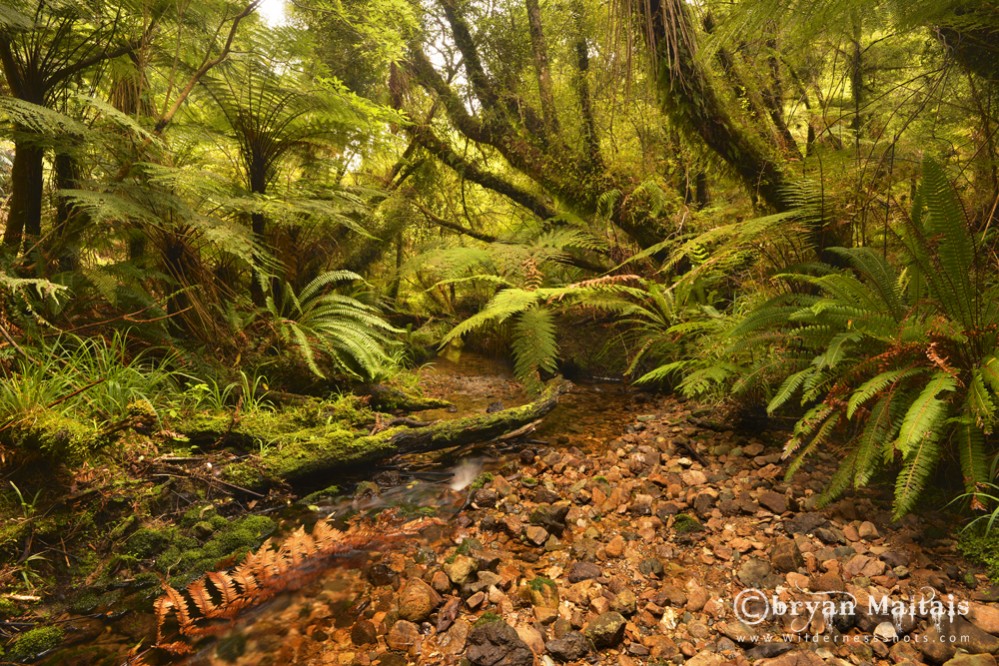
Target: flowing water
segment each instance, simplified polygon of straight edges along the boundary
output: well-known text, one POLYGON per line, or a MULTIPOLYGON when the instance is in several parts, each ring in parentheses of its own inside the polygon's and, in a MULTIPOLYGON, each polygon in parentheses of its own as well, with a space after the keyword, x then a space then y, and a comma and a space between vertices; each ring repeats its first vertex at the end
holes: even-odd
MULTIPOLYGON (((421 544, 406 543, 406 558, 433 557, 432 551, 448 545, 452 525, 461 524, 462 512, 480 474, 500 473, 510 480, 518 479, 521 456, 566 446, 590 451, 621 435, 639 411, 645 396, 621 383, 578 383, 534 431, 514 440, 482 443, 439 452, 395 459, 347 479, 331 479, 347 492, 307 507, 293 506, 284 516, 281 532, 286 533, 301 524, 311 525, 324 517, 339 525, 392 508, 406 516, 435 516, 444 524, 421 544)), ((393 575, 403 565, 391 546, 380 553, 360 552, 351 557, 334 560, 323 571, 313 572, 305 586, 283 594, 243 614, 226 632, 199 645, 197 653, 182 659, 148 652, 144 658, 150 663, 233 664, 341 663, 343 655, 331 641, 324 649, 327 637, 352 625, 367 608, 372 584, 379 575, 393 575)), ((450 400, 454 406, 413 415, 423 421, 458 418, 520 405, 530 400, 502 362, 465 354, 458 362, 442 358, 420 370, 422 388, 429 395, 450 400)), ((147 634, 155 623, 150 614, 132 610, 105 624, 90 619, 90 638, 67 650, 61 650, 44 661, 49 664, 123 663, 123 655, 144 626, 147 634)))

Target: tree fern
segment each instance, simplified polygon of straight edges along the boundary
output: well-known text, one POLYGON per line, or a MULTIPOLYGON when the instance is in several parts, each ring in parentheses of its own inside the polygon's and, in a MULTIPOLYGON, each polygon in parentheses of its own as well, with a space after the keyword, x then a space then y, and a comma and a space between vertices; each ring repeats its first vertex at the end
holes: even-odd
MULTIPOLYGON (((980 274, 976 248, 957 198, 943 168, 927 159, 911 216, 900 233, 903 253, 899 262, 869 248, 834 248, 829 252, 841 260, 841 267, 810 264, 774 276, 783 292, 751 307, 724 335, 725 351, 720 357, 677 361, 668 370, 685 372, 687 385, 701 389, 713 378, 726 383, 733 396, 754 384, 769 393, 768 412, 786 409, 796 395, 805 409, 784 449, 784 457, 795 457, 788 469, 792 473, 839 431, 839 425, 853 423, 853 433, 844 444, 843 468, 833 477, 826 498, 869 483, 880 470, 897 470, 894 510, 896 517, 911 510, 946 448, 960 461, 966 490, 986 477, 987 458, 994 452, 983 435, 992 429, 999 397, 999 360, 995 330, 999 325, 999 310, 978 295, 980 274)), ((699 245, 694 238, 684 243, 690 253, 699 245)))

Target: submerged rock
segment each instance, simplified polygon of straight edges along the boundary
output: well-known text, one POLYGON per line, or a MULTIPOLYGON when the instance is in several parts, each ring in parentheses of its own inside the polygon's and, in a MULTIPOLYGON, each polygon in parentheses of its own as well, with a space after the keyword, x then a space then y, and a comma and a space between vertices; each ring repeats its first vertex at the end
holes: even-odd
POLYGON ((534 655, 531 649, 520 637, 514 628, 502 621, 493 621, 476 627, 468 634, 466 657, 474 666, 534 666, 534 655))

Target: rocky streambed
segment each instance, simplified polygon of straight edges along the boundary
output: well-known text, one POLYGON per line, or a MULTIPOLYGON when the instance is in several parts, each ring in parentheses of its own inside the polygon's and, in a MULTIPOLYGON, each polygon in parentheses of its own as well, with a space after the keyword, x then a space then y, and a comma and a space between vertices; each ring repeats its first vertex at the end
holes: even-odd
MULTIPOLYGON (((945 514, 915 515, 892 525, 876 488, 819 510, 814 505, 837 455, 833 451, 785 484, 779 434, 744 435, 734 429, 725 415, 613 386, 582 386, 536 433, 475 452, 474 465, 456 460, 456 476, 439 481, 438 523, 422 535, 329 571, 305 587, 254 611, 191 659, 190 663, 383 665, 464 663, 479 666, 550 664, 803 664, 994 664, 999 647, 999 590, 956 553, 953 517, 945 514)), ((482 403, 498 397, 469 390, 474 375, 430 384, 443 398, 476 394, 482 403)), ((516 388, 504 383, 498 399, 515 400, 516 388)), ((365 486, 367 501, 385 491, 365 486)), ((423 484, 423 502, 435 501, 423 484)))

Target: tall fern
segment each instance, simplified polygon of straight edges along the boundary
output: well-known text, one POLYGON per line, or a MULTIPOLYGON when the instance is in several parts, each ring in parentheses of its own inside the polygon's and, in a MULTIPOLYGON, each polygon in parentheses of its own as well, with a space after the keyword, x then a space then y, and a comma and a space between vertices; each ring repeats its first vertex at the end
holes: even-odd
POLYGON ((290 284, 284 283, 277 298, 273 292, 266 297, 266 308, 275 323, 280 341, 296 350, 310 370, 319 377, 325 377, 328 371, 365 379, 377 377, 391 367, 393 361, 387 351, 393 344, 393 336, 399 331, 382 318, 377 309, 351 297, 331 291, 329 287, 361 278, 350 271, 329 271, 316 277, 296 294, 290 284))
POLYGON ((718 360, 688 360, 680 367, 687 373, 682 387, 691 393, 703 389, 704 382, 718 381, 736 392, 759 386, 770 391, 768 410, 771 414, 795 402, 807 409, 784 448, 789 477, 814 453, 833 441, 845 439, 841 468, 820 500, 828 502, 850 487, 865 486, 880 470, 897 470, 893 514, 898 518, 913 509, 941 461, 948 457, 960 461, 963 485, 972 498, 988 479, 988 458, 995 453, 985 436, 995 426, 999 384, 996 330, 999 318, 991 303, 999 293, 996 285, 985 285, 974 238, 969 230, 960 203, 941 166, 927 158, 912 215, 898 234, 902 252, 896 263, 870 248, 833 248, 841 268, 816 263, 774 277, 785 292, 754 307, 726 333, 712 338, 725 349, 718 360))

